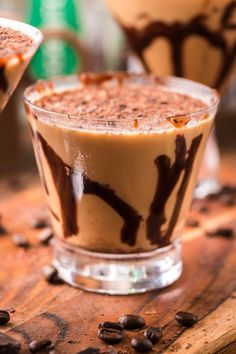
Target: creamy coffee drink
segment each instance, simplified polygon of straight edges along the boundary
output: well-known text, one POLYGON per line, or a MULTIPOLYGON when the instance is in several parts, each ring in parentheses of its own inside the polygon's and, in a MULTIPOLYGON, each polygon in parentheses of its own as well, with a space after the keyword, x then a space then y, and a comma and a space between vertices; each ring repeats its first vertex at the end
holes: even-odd
POLYGON ((126 34, 133 51, 138 55, 147 71, 160 75, 173 75, 187 78, 201 82, 209 86, 223 90, 227 82, 236 70, 236 0, 131 0, 127 1, 121 0, 106 0, 110 10, 126 34))
POLYGON ((93 252, 116 253, 129 253, 150 251, 170 244, 181 232, 192 197, 192 193, 202 155, 212 124, 217 104, 217 98, 213 91, 209 90, 207 100, 201 97, 207 87, 177 78, 158 78, 147 75, 131 75, 119 73, 117 74, 84 74, 77 78, 59 79, 39 82, 27 90, 25 94, 26 105, 35 152, 56 236, 68 243, 93 252), (194 92, 195 85, 199 91, 194 92))
POLYGON ((0 112, 2 111, 8 100, 14 90, 33 55, 41 41, 42 37, 39 31, 30 26, 14 21, 3 18, 0 18, 0 112))

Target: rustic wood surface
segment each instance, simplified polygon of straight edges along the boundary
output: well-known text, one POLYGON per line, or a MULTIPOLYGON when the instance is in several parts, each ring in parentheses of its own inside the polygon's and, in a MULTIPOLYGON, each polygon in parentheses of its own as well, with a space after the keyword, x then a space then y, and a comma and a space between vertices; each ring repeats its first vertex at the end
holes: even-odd
MULTIPOLYGON (((205 231, 221 226, 233 227, 236 231, 236 206, 223 206, 217 201, 208 202, 209 213, 200 213, 195 210, 191 212, 191 217, 198 218, 202 226, 197 228, 186 228, 184 235, 184 272, 179 281, 166 289, 133 296, 108 296, 89 293, 64 285, 48 285, 40 274, 43 265, 50 263, 52 252, 50 247, 40 245, 36 237, 39 231, 30 229, 28 223, 33 216, 48 215, 37 177, 27 174, 4 176, 0 181, 0 210, 3 225, 7 228, 8 234, 0 237, 0 308, 14 307, 16 312, 12 314, 10 323, 2 327, 1 330, 20 340, 23 346, 21 353, 28 353, 28 342, 34 339, 50 338, 56 345, 56 354, 75 354, 89 346, 104 349, 108 348, 97 337, 97 323, 106 320, 117 320, 121 314, 132 313, 143 315, 148 325, 159 325, 164 327, 164 337, 154 348, 153 353, 227 354, 236 353, 236 237, 229 239, 218 237, 206 237, 205 231), (191 329, 185 330, 174 321, 174 313, 179 310, 191 311, 199 316, 200 322, 191 329), (24 233, 33 245, 27 250, 19 249, 13 243, 10 236, 14 233, 24 233)), ((224 156, 222 167, 222 179, 224 183, 236 184, 236 155, 224 156)), ((128 343, 133 334, 129 332, 123 344, 114 346, 123 353, 134 353, 128 343)))

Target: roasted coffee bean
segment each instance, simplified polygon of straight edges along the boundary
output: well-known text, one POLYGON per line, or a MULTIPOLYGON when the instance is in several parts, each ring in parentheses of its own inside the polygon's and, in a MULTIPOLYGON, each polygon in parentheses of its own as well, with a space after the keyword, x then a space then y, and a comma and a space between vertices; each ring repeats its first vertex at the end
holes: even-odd
POLYGON ((51 347, 52 341, 48 339, 43 339, 45 340, 40 340, 38 341, 34 340, 29 343, 29 349, 31 353, 35 353, 43 350, 43 349, 51 347))
POLYGON ((35 218, 29 221, 28 224, 31 228, 38 229, 45 228, 49 226, 49 223, 47 219, 46 218, 38 217, 40 218, 35 218))
POLYGON ((56 285, 63 284, 64 282, 60 277, 56 268, 52 265, 47 265, 43 267, 43 274, 48 283, 56 285))
POLYGON ((123 335, 121 331, 116 329, 108 328, 100 328, 98 331, 98 337, 103 341, 109 344, 114 344, 118 343, 123 339, 123 335))
POLYGON ((119 322, 120 323, 124 326, 124 328, 128 330, 132 330, 139 329, 145 326, 145 321, 143 317, 137 315, 127 314, 129 315, 124 315, 120 317, 119 322))
POLYGON ((147 338, 154 344, 156 343, 162 338, 163 334, 162 329, 159 327, 149 327, 146 331, 145 329, 144 336, 147 338))
POLYGON ((89 347, 79 352, 76 353, 78 354, 98 354, 100 353, 100 349, 99 348, 95 348, 89 347))
POLYGON ((38 237, 39 242, 44 245, 48 245, 50 241, 53 237, 53 233, 51 228, 49 227, 44 228, 40 233, 39 232, 37 239, 38 237))
POLYGON ((116 329, 121 331, 124 330, 124 326, 121 323, 117 322, 112 322, 107 321, 99 323, 99 326, 97 327, 102 328, 109 328, 116 329))
POLYGON ((4 325, 10 321, 10 316, 8 312, 4 310, 0 310, 0 325, 4 325))
POLYGON ((145 338, 133 338, 131 341, 131 345, 136 352, 142 353, 146 353, 152 350, 152 343, 149 339, 145 338))
POLYGON ((16 340, 13 338, 3 333, 0 333, 0 353, 5 354, 18 354, 21 348, 21 343, 16 340))
POLYGON ((205 214, 203 213, 208 213, 209 212, 209 208, 206 206, 201 206, 198 210, 199 212, 205 214))
POLYGON ((18 247, 26 249, 30 247, 30 243, 29 242, 25 236, 26 235, 20 234, 13 234, 12 237, 12 239, 15 245, 18 247))
POLYGON ((198 317, 195 315, 191 313, 182 311, 180 311, 176 313, 175 317, 176 321, 185 327, 191 327, 198 322, 198 317))
POLYGON ((231 228, 218 228, 218 229, 211 231, 210 231, 206 233, 208 237, 220 236, 226 238, 232 238, 234 235, 234 230, 231 228))
POLYGON ((187 220, 186 225, 189 227, 194 227, 192 228, 199 227, 200 224, 198 220, 194 219, 189 219, 191 220, 187 220))
POLYGON ((4 235, 8 233, 7 232, 4 226, 0 224, 0 235, 4 235))

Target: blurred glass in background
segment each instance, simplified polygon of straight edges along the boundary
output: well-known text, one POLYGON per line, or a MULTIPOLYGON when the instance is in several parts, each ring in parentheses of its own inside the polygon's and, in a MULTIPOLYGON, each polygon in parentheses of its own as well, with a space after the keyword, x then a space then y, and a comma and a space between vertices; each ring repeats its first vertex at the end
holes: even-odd
MULTIPOLYGON (((24 87, 37 79, 58 75, 72 74, 84 70, 125 70, 130 67, 134 70, 139 70, 139 63, 129 50, 122 32, 110 14, 103 0, 0 0, 0 16, 7 17, 30 23, 44 31, 45 41, 34 58, 29 68, 3 114, 0 124, 0 170, 7 169, 13 169, 19 166, 27 165, 32 168, 33 157, 25 115, 22 105, 22 98, 24 87)), ((217 119, 217 133, 220 145, 223 149, 235 149, 236 145, 235 133, 236 129, 236 80, 234 79, 222 101, 221 109, 217 119)))

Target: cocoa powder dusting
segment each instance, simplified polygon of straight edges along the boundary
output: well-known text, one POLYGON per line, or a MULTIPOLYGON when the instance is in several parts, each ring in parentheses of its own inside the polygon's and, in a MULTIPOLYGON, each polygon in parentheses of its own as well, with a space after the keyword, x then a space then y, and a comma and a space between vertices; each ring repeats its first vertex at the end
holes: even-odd
POLYGON ((30 37, 23 33, 7 27, 0 26, 0 56, 1 60, 2 58, 17 54, 17 53, 21 52, 21 53, 28 49, 32 44, 32 40, 30 37))
POLYGON ((163 85, 155 82, 148 84, 138 81, 136 82, 126 81, 119 76, 111 76, 111 74, 103 75, 91 74, 87 76, 83 74, 81 83, 75 88, 61 92, 55 92, 49 95, 46 95, 34 103, 35 105, 50 111, 70 116, 70 121, 76 121, 76 117, 87 119, 134 119, 134 127, 138 128, 138 120, 155 117, 162 118, 179 115, 178 122, 174 124, 178 127, 186 125, 189 119, 185 117, 190 113, 194 113, 206 108, 206 104, 199 99, 180 93, 171 91, 163 85))

